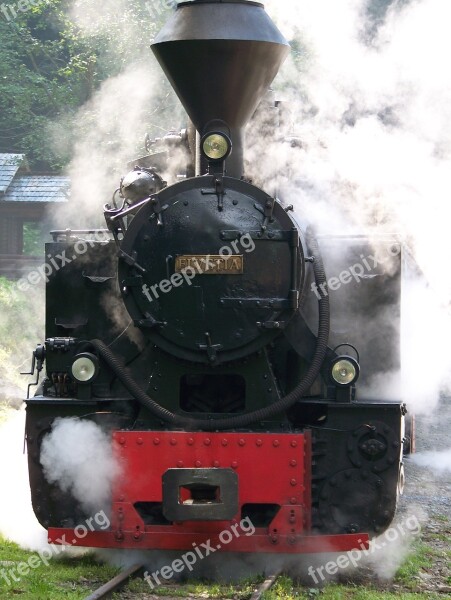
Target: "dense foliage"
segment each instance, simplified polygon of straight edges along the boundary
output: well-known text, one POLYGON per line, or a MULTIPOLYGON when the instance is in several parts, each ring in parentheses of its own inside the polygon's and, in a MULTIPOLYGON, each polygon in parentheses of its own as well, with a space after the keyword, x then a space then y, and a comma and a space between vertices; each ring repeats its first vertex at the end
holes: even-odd
POLYGON ((13 383, 22 387, 32 379, 20 376, 20 371, 27 371, 31 363, 31 352, 42 339, 42 325, 44 318, 44 291, 41 286, 30 287, 28 292, 21 292, 18 288, 16 283, 0 277, 0 304, 1 308, 0 319, 0 387, 6 382, 13 383))
MULTIPOLYGON (((0 8, 0 152, 25 152, 33 169, 43 171, 58 171, 68 163, 72 155, 77 131, 77 110, 91 98, 103 81, 120 72, 130 63, 149 59, 146 51, 152 38, 169 14, 169 8, 175 4, 175 0, 109 0, 99 3, 94 0, 33 0, 22 13, 17 9, 18 3, 8 0, 0 8)), ((368 0, 366 5, 370 23, 375 27, 383 19, 393 0, 368 0)), ((295 58, 303 50, 295 40, 293 46, 295 58)), ((162 77, 162 88, 167 85, 162 77)))
POLYGON ((116 12, 107 3, 102 6, 92 0, 44 0, 24 12, 16 12, 15 19, 11 10, 17 3, 3 4, 4 10, 0 15, 0 152, 25 152, 33 169, 43 171, 57 171, 68 162, 71 156, 72 142, 77 125, 76 120, 77 109, 89 100, 105 79, 120 72, 131 60, 136 61, 148 46, 153 33, 160 24, 154 21, 154 16, 147 10, 145 0, 130 0, 123 10, 116 12), (86 24, 80 21, 84 14, 90 20, 86 24))
POLYGON ((23 253, 28 256, 42 256, 43 251, 42 244, 42 240, 45 234, 43 232, 43 223, 26 222, 23 226, 23 253))

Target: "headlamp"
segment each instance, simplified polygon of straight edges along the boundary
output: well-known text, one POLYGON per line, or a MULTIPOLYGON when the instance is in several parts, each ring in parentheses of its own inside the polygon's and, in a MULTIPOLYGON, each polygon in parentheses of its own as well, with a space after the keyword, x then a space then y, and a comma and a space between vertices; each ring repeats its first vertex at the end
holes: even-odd
POLYGON ((359 364, 354 358, 347 356, 339 356, 332 362, 331 373, 332 378, 337 385, 345 387, 345 386, 349 386, 356 382, 359 376, 360 370, 359 364))
POLYGON ((226 159, 230 155, 232 148, 232 143, 230 139, 226 134, 218 132, 213 132, 205 135, 202 139, 201 144, 202 151, 208 161, 221 161, 226 159))
POLYGON ((89 383, 95 379, 99 371, 99 365, 97 357, 95 355, 88 353, 83 353, 76 356, 71 368, 72 374, 75 380, 80 383, 89 383))

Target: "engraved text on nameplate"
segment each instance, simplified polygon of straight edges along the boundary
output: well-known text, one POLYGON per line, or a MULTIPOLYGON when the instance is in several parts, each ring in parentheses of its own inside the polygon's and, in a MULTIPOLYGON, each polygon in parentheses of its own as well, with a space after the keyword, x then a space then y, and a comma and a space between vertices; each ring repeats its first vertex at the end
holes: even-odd
POLYGON ((215 255, 183 255, 177 257, 175 263, 175 272, 179 273, 183 271, 193 269, 197 274, 212 275, 234 275, 243 274, 244 270, 244 263, 242 255, 233 255, 229 256, 215 255))

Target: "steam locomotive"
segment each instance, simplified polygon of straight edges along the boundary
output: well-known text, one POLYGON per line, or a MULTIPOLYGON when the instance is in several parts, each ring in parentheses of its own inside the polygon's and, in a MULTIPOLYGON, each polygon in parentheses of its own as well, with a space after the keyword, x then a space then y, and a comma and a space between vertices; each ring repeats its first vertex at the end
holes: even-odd
POLYGON ((165 142, 182 147, 188 159, 184 176, 170 186, 163 180, 161 149, 135 162, 105 213, 107 228, 101 241, 94 230, 53 232, 53 241, 45 247, 50 265, 57 255, 75 256, 84 244, 83 256, 51 274, 46 287, 46 341, 32 355, 39 371, 46 365, 46 377, 35 396, 28 399, 26 435, 33 506, 39 522, 48 530, 49 542, 76 539, 75 530, 89 515, 69 492, 48 481, 41 463, 42 444, 57 419, 73 417, 96 423, 111 436, 112 448, 123 470, 111 489, 109 530, 89 531, 82 540, 83 546, 184 551, 209 538, 215 548, 221 532, 249 518, 256 530, 252 536, 235 536, 222 551, 290 554, 361 549, 391 524, 402 487, 405 404, 395 398, 383 398, 371 391, 372 383, 399 369, 399 334, 402 249, 393 237, 380 238, 377 246, 390 260, 369 262, 374 242, 363 236, 316 236, 307 217, 248 181, 244 172, 243 132, 289 52, 289 46, 260 3, 241 0, 198 0, 180 3, 151 48, 191 119, 187 131, 170 134, 165 142))

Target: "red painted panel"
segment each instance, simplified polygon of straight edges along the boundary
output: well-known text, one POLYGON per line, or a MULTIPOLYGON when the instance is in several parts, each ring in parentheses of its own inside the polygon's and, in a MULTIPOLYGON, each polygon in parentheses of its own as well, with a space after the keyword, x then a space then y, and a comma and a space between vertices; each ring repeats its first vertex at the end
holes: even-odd
MULTIPOLYGON (((228 544, 221 544, 221 552, 244 552, 248 553, 261 552, 265 553, 304 554, 332 552, 346 552, 352 550, 368 549, 369 542, 367 534, 354 534, 323 536, 298 536, 295 542, 290 541, 287 536, 280 536, 276 542, 272 542, 263 530, 257 529, 255 534, 249 537, 241 536, 228 544)), ((48 542, 57 545, 65 534, 67 540, 73 541, 71 545, 83 547, 111 548, 122 549, 148 549, 177 550, 181 552, 193 549, 193 545, 200 545, 210 540, 211 546, 215 549, 220 541, 217 535, 206 536, 202 534, 182 533, 174 535, 164 535, 160 532, 146 532, 138 541, 130 534, 126 534, 121 541, 117 540, 114 532, 110 531, 102 532, 89 532, 85 538, 77 539, 75 531, 70 529, 50 528, 48 532, 48 542)))
POLYGON ((162 502, 162 475, 170 468, 232 468, 239 474, 239 496, 241 505, 246 503, 305 504, 307 491, 304 485, 305 472, 304 463, 304 436, 300 434, 263 434, 159 432, 115 432, 114 439, 117 453, 125 474, 118 483, 114 491, 113 496, 115 502, 162 502))
POLYGON ((333 552, 359 549, 368 542, 367 534, 322 536, 308 535, 311 519, 311 478, 310 474, 311 442, 309 435, 295 434, 154 432, 118 432, 113 433, 115 451, 122 466, 122 474, 114 485, 111 527, 108 531, 89 532, 83 540, 78 540, 73 530, 49 528, 49 542, 54 543, 63 536, 76 546, 175 550, 186 551, 211 539, 212 548, 236 552, 295 553, 333 552), (137 502, 162 502, 162 477, 167 470, 176 468, 231 468, 238 474, 239 482, 238 490, 240 511, 232 521, 187 521, 165 525, 146 525, 134 507, 137 502), (256 529, 252 532, 240 527, 241 507, 247 503, 260 504, 275 504, 281 507, 269 527, 256 529))

